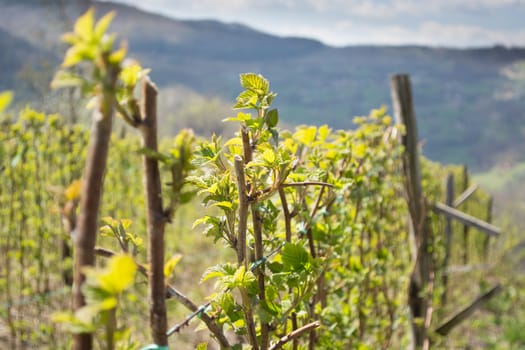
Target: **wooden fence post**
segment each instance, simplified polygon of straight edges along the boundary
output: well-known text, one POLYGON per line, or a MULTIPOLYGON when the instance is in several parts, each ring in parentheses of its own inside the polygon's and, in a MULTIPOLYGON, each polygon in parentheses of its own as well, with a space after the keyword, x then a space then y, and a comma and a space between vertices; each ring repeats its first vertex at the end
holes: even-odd
MULTIPOLYGON (((118 72, 113 68, 109 73, 107 84, 112 88, 105 89, 98 97, 98 105, 93 114, 93 124, 83 176, 79 211, 77 232, 74 238, 75 247, 74 258, 73 309, 77 310, 85 305, 85 299, 81 287, 85 280, 84 267, 95 265, 95 254, 94 250, 99 229, 98 224, 99 209, 102 201, 103 186, 113 122, 115 103, 115 97, 113 93, 108 93, 107 90, 113 90, 116 83, 118 72)), ((74 334, 72 349, 77 350, 91 350, 93 346, 93 333, 74 334)))
POLYGON ((429 345, 427 331, 429 327, 432 313, 431 302, 431 294, 433 280, 432 269, 432 257, 428 250, 431 240, 431 233, 428 215, 428 207, 422 191, 420 162, 419 157, 417 126, 413 105, 409 75, 395 75, 391 77, 391 92, 395 119, 397 124, 404 124, 406 133, 402 136, 402 142, 405 148, 405 153, 403 159, 403 169, 406 182, 406 190, 408 197, 408 204, 410 215, 410 230, 415 243, 416 259, 414 267, 410 277, 408 296, 408 301, 411 313, 411 319, 414 345, 415 349, 428 349, 429 345))
MULTIPOLYGON (((487 207, 487 213, 486 222, 488 223, 492 223, 493 211, 493 198, 491 195, 488 200, 487 207)), ((483 245, 483 257, 485 262, 489 261, 488 260, 489 254, 489 249, 490 237, 491 236, 487 235, 484 240, 483 245)))
MULTIPOLYGON (((149 286, 150 320, 150 324, 153 340, 157 346, 168 346, 167 333, 167 318, 165 301, 166 291, 164 276, 164 266, 165 246, 164 241, 165 225, 167 221, 162 202, 162 192, 160 172, 157 159, 143 154, 144 182, 147 210, 148 262, 150 270, 148 274, 149 286)), ((157 90, 148 78, 144 78, 142 88, 142 99, 141 112, 142 118, 140 126, 143 147, 154 151, 158 150, 157 131, 157 90)))
POLYGON ((488 291, 480 296, 469 305, 465 308, 461 310, 456 314, 449 320, 435 330, 436 333, 442 336, 445 336, 455 327, 472 315, 473 312, 478 309, 492 298, 503 290, 502 286, 499 283, 492 288, 488 291))
MULTIPOLYGON (((463 264, 467 266, 469 258, 468 252, 469 236, 469 229, 470 231, 469 225, 464 224, 463 229, 463 247, 464 245, 463 254, 463 264)), ((466 191, 469 187, 469 180, 468 169, 466 165, 464 165, 463 168, 463 191, 466 191)), ((467 209, 467 203, 465 203, 464 211, 468 210, 467 209)))
MULTIPOLYGON (((443 306, 446 304, 447 298, 447 293, 448 275, 446 272, 449 263, 450 257, 451 246, 452 236, 452 220, 450 217, 446 217, 445 236, 445 253, 442 272, 443 271, 442 279, 443 291, 441 302, 443 306)), ((452 207, 454 199, 454 177, 453 173, 450 173, 447 178, 446 189, 446 204, 452 207)))
POLYGON ((436 202, 433 206, 434 211, 449 217, 470 226, 475 228, 488 235, 497 236, 501 233, 501 229, 480 219, 479 219, 455 209, 442 203, 436 202))

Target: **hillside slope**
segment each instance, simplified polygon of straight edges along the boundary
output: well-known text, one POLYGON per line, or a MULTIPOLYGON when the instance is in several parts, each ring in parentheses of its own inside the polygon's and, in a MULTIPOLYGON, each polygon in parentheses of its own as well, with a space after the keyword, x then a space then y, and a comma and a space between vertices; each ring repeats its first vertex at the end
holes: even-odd
MULTIPOLYGON (((175 20, 120 4, 105 2, 93 2, 99 15, 110 10, 117 10, 117 16, 112 28, 129 41, 131 54, 152 69, 152 77, 160 87, 183 86, 206 96, 216 96, 225 101, 232 101, 238 90, 238 73, 252 71, 262 73, 271 81, 273 90, 280 94, 276 102, 285 123, 326 123, 335 128, 351 128, 353 116, 366 114, 370 109, 390 104, 388 76, 400 72, 409 73, 412 78, 421 137, 425 140, 424 152, 432 159, 449 162, 465 162, 474 167, 483 168, 501 160, 522 160, 525 156, 515 150, 523 146, 525 100, 519 97, 521 92, 503 72, 517 62, 525 58, 525 49, 498 47, 466 50, 418 47, 357 47, 333 48, 314 40, 295 38, 282 38, 258 32, 242 25, 207 21, 175 20)), ((60 56, 61 47, 57 45, 59 36, 88 5, 90 1, 74 1, 62 6, 59 0, 37 1, 0 0, 0 28, 40 50, 52 50, 60 56)), ((13 76, 4 76, 0 88, 12 88, 13 76)), ((14 43, 0 43, 0 48, 7 57, 14 43)), ((12 64, 7 74, 16 74, 18 67, 12 64)))

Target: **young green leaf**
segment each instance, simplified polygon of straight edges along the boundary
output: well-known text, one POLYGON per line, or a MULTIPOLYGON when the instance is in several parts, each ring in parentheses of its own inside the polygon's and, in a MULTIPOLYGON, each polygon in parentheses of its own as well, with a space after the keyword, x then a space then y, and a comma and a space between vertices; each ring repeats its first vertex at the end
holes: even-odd
POLYGON ((208 348, 208 343, 204 342, 203 343, 199 343, 196 348, 196 350, 207 350, 208 348))
POLYGON ((81 87, 86 83, 85 79, 78 75, 74 73, 68 71, 60 70, 55 75, 50 85, 54 89, 64 88, 71 87, 81 87))
POLYGON ((81 180, 75 180, 67 187, 64 193, 65 197, 68 201, 71 201, 76 200, 80 198, 82 184, 81 180))
POLYGON ((115 11, 111 11, 102 17, 97 23, 94 30, 94 33, 97 38, 102 38, 114 17, 115 15, 115 11))
POLYGON ((210 267, 204 273, 201 279, 201 283, 213 278, 218 278, 228 276, 233 276, 237 270, 235 266, 227 263, 228 264, 222 264, 210 267))
POLYGON ((119 294, 131 285, 135 277, 137 267, 132 257, 128 255, 118 255, 113 257, 109 260, 108 265, 103 271, 89 270, 87 275, 92 277, 97 282, 99 287, 103 290, 114 295, 118 295, 119 294))
POLYGON ((286 268, 292 271, 303 271, 308 264, 311 263, 311 257, 304 247, 299 244, 287 243, 281 250, 282 261, 286 268))
POLYGON ((182 255, 180 254, 175 254, 165 263, 164 268, 164 275, 166 278, 172 275, 173 271, 176 266, 180 261, 182 259, 182 255))
POLYGON ((90 8, 85 14, 78 18, 75 24, 74 29, 74 33, 79 37, 86 41, 88 41, 92 38, 93 34, 94 20, 94 9, 90 8))
POLYGON ((265 95, 269 92, 269 83, 262 75, 254 73, 246 73, 240 75, 240 82, 243 87, 248 90, 252 91, 260 96, 265 95))
POLYGON ((268 111, 266 123, 268 127, 269 128, 273 128, 277 126, 279 119, 278 109, 270 109, 272 110, 268 111))
POLYGON ((10 91, 5 91, 0 93, 0 113, 2 113, 11 102, 13 98, 13 93, 10 91))

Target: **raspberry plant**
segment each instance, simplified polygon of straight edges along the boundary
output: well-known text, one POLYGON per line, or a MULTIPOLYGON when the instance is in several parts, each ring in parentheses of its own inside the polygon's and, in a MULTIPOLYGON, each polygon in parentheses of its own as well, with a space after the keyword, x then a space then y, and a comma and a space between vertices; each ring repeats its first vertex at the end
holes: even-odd
MULTIPOLYGON (((7 305, 2 315, 10 332, 10 349, 30 343, 55 347, 66 346, 41 316, 50 309, 40 302, 34 314, 23 302, 31 294, 45 295, 55 285, 71 285, 71 237, 75 244, 75 311, 55 315, 75 336, 75 348, 137 348, 137 340, 146 341, 143 332, 132 333, 133 328, 143 330, 143 314, 136 303, 130 310, 123 295, 137 301, 142 295, 141 285, 148 284, 152 346, 147 348, 167 349, 169 335, 174 337, 197 316, 221 349, 371 349, 406 348, 409 342, 409 322, 406 307, 406 287, 413 258, 409 249, 400 161, 403 150, 398 137, 402 130, 392 124, 383 107, 355 120, 356 130, 333 130, 326 126, 300 126, 292 131, 279 129, 279 111, 273 107, 276 96, 265 77, 251 72, 240 75, 241 91, 233 108, 240 112, 225 121, 238 124, 238 134, 226 141, 216 135, 205 141, 186 129, 159 148, 156 136, 156 89, 139 63, 126 58, 125 44, 115 50, 116 36, 105 33, 114 14, 108 14, 95 23, 92 9, 78 19, 73 32, 63 37, 71 46, 53 83, 54 87, 79 87, 90 101, 88 107, 93 109, 93 134, 78 126, 67 126, 59 116, 47 116, 25 108, 14 121, 2 111, 12 98, 10 93, 0 94, 0 113, 7 128, 0 133, 1 173, 6 181, 0 182, 1 252, 2 295, 7 305), (181 282, 172 276, 181 256, 165 259, 164 230, 183 204, 200 201, 201 209, 193 227, 232 251, 236 258, 206 268, 200 281, 215 280, 214 291, 203 304, 194 302, 175 287, 181 282), (175 299, 192 313, 182 321, 168 329, 167 299, 175 299), (139 136, 110 137, 114 113, 139 132, 139 136), (93 267, 95 254, 109 258, 104 266, 93 267), (141 315, 141 324, 130 325, 131 314, 141 315), (141 177, 145 184, 144 196, 137 191, 141 177), (33 330, 32 318, 39 319, 39 330, 33 330), (102 183, 105 168, 105 197, 102 201, 102 183), (60 256, 55 253, 57 241, 63 250, 60 256), (137 164, 138 157, 142 157, 143 170, 137 164), (141 97, 135 91, 142 82, 141 97), (100 235, 100 246, 94 245, 100 235)), ((431 201, 442 197, 440 179, 444 172, 437 164, 424 163, 423 182, 431 201)), ((433 236, 433 265, 440 266, 443 241, 433 236)), ((436 233, 443 221, 432 215, 436 233)), ((177 241, 188 228, 184 226, 175 233, 177 241)), ((439 288, 435 288, 434 303, 439 306, 439 288)))

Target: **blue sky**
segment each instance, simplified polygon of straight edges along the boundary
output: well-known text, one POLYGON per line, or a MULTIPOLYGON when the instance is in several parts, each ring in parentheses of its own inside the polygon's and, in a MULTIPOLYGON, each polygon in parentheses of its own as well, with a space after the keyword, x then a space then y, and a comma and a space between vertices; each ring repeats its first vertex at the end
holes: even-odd
POLYGON ((246 24, 256 29, 283 36, 298 36, 315 38, 332 45, 339 46, 357 44, 385 44, 389 45, 410 44, 455 47, 467 47, 490 46, 497 44, 508 46, 525 46, 525 0, 185 0, 115 0, 176 18, 185 19, 213 19, 246 24))

